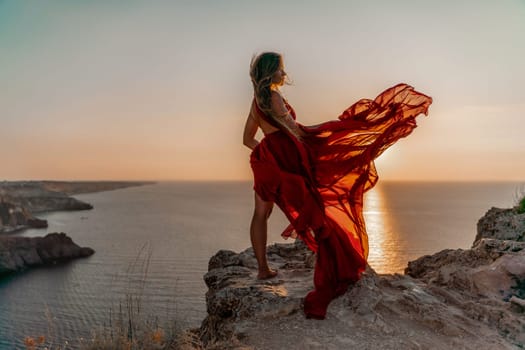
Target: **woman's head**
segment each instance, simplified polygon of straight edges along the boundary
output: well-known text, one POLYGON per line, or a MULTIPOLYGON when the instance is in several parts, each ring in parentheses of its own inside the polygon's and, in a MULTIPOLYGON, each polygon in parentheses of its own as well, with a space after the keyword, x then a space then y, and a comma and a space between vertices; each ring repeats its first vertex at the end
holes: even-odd
POLYGON ((284 79, 277 79, 276 75, 279 75, 280 73, 284 73, 282 56, 280 54, 273 52, 265 52, 253 57, 250 67, 250 74, 253 85, 265 84, 276 85, 281 85, 284 83, 284 79))
POLYGON ((266 112, 271 112, 271 92, 272 88, 284 85, 286 81, 286 74, 284 71, 283 60, 280 54, 273 52, 264 52, 253 58, 250 67, 250 75, 253 86, 256 99, 261 109, 266 112))

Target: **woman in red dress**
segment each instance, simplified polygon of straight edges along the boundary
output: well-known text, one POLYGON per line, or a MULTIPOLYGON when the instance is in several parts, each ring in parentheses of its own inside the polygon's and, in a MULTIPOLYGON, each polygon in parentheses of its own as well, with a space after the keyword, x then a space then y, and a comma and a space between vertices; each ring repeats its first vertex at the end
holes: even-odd
POLYGON ((307 317, 324 319, 329 302, 346 291, 350 283, 356 282, 365 269, 368 252, 368 241, 362 212, 363 204, 363 194, 374 186, 378 178, 373 160, 399 139, 408 135, 416 126, 415 117, 422 113, 426 114, 433 99, 416 91, 410 85, 400 84, 386 90, 373 100, 362 99, 347 109, 335 120, 308 127, 297 123, 294 110, 281 95, 279 89, 285 82, 286 76, 281 55, 271 52, 264 52, 252 60, 250 74, 254 90, 254 97, 244 130, 244 144, 252 150, 250 161, 254 176, 255 208, 250 229, 251 241, 258 264, 258 279, 273 278, 278 273, 269 267, 266 259, 267 221, 275 202, 289 219, 290 225, 283 232, 283 237, 299 237, 316 253, 316 264, 314 274, 314 290, 307 294, 304 303, 304 310, 307 317), (259 127, 265 135, 260 143, 254 138, 259 127))

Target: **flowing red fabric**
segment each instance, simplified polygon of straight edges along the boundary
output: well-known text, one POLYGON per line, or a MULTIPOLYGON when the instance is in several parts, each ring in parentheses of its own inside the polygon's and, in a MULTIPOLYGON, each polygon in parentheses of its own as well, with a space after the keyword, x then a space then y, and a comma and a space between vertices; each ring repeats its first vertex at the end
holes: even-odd
MULTIPOLYGON (((284 238, 298 236, 317 254, 314 275, 314 290, 307 294, 304 303, 304 310, 307 317, 324 319, 329 302, 345 292, 350 284, 357 281, 365 269, 368 252, 368 239, 362 212, 364 193, 376 184, 378 177, 373 160, 399 139, 408 136, 416 126, 415 117, 420 114, 427 114, 432 99, 406 84, 399 84, 384 91, 373 100, 362 99, 347 109, 335 120, 312 127, 300 126, 306 135, 299 139, 284 129, 268 134, 252 152, 250 161, 254 176, 254 189, 263 200, 275 202, 291 222, 282 234, 284 238)), ((277 126, 273 120, 262 112, 254 101, 256 112, 268 122, 277 126)), ((289 109, 295 120, 295 113, 289 105, 289 109)))

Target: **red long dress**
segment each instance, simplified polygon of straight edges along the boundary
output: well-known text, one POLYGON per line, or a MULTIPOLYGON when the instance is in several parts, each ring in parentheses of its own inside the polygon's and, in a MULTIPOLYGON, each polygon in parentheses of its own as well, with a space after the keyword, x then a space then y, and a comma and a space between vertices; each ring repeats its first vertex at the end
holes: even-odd
MULTIPOLYGON (((399 84, 384 91, 373 100, 362 99, 347 109, 335 120, 313 127, 300 126, 307 135, 300 140, 284 129, 266 135, 249 157, 254 176, 254 189, 263 200, 275 202, 291 222, 282 234, 284 238, 297 234, 317 256, 314 274, 314 290, 307 294, 304 303, 304 311, 307 317, 324 319, 329 302, 346 291, 350 283, 356 282, 365 269, 368 252, 368 239, 362 213, 364 193, 376 184, 378 177, 373 160, 399 139, 410 134, 416 126, 415 117, 422 113, 426 115, 432 99, 405 84, 399 84)), ((262 112, 254 101, 255 108, 260 117, 277 127, 276 123, 262 112)), ((295 113, 291 106, 287 106, 295 120, 295 113)))

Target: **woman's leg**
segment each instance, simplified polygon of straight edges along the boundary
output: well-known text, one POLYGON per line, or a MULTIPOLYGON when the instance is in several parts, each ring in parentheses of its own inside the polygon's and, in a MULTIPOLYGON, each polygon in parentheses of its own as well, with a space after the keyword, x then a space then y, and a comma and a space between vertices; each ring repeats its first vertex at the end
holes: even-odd
POLYGON ((266 252, 267 236, 267 221, 271 213, 273 206, 273 202, 268 202, 261 199, 259 195, 255 192, 255 207, 250 228, 250 235, 252 246, 254 250, 254 253, 258 263, 258 279, 264 279, 271 278, 277 275, 276 271, 270 269, 267 262, 266 252))

